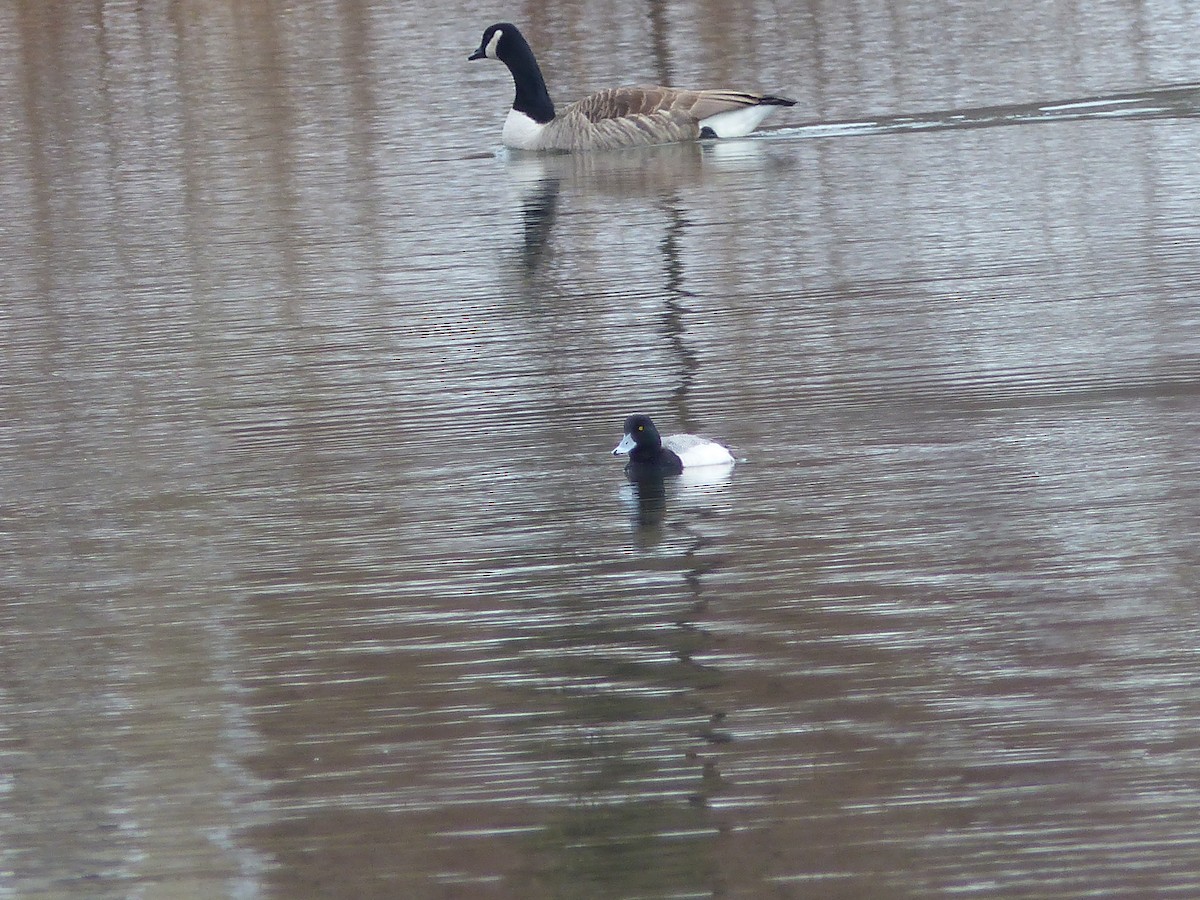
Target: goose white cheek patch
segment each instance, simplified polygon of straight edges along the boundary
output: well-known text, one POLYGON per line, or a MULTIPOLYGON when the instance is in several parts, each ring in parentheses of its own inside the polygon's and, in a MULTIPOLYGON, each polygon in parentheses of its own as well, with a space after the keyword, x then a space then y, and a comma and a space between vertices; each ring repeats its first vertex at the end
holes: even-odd
POLYGON ((500 40, 503 35, 503 30, 499 29, 494 32, 492 37, 486 46, 485 51, 485 56, 489 58, 497 59, 497 47, 500 40))

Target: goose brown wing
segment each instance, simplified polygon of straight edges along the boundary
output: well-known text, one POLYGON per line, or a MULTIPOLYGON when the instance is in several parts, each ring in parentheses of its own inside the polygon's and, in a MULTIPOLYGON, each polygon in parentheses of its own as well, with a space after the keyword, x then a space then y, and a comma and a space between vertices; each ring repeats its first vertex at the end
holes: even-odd
POLYGON ((582 110, 573 105, 547 125, 542 136, 543 148, 569 151, 614 149, 633 146, 645 146, 697 139, 700 128, 697 120, 686 112, 675 110, 661 110, 649 113, 632 112, 619 116, 590 120, 582 110))
POLYGON ((762 95, 745 92, 726 90, 700 90, 698 91, 680 91, 675 101, 676 108, 686 108, 687 112, 699 121, 721 113, 758 105, 764 100, 762 95))
POLYGON ((637 86, 611 89, 598 92, 582 99, 571 106, 592 122, 634 115, 652 115, 665 112, 682 113, 698 121, 720 113, 765 103, 775 105, 791 105, 793 101, 747 92, 728 90, 688 90, 657 86, 637 86))
POLYGON ((679 92, 666 88, 647 86, 625 87, 603 90, 588 96, 573 104, 571 108, 577 111, 593 123, 609 119, 616 119, 633 115, 646 115, 671 109, 675 98, 679 92))
POLYGON ((746 92, 726 90, 685 90, 656 86, 619 87, 598 92, 567 106, 544 129, 534 149, 568 151, 610 149, 640 145, 650 145, 697 139, 700 135, 700 121, 718 114, 760 105, 792 105, 794 101, 746 92))

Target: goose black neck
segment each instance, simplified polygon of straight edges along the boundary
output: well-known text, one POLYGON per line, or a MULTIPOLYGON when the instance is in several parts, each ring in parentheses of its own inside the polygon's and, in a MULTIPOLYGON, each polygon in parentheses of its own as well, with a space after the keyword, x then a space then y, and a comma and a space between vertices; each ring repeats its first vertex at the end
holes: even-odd
POLYGON ((521 34, 515 31, 505 35, 508 44, 503 60, 510 70, 516 89, 513 108, 542 124, 550 122, 555 116, 554 106, 549 94, 541 71, 532 50, 521 34))

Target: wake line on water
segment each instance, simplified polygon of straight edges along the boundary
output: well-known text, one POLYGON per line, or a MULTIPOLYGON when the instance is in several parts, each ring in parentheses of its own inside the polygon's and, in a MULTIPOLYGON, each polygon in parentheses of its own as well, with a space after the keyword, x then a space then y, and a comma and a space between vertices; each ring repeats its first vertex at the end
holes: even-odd
POLYGON ((963 128, 979 128, 1023 124, 1106 119, 1200 118, 1200 82, 1161 88, 1096 96, 1030 103, 997 105, 829 122, 817 122, 759 131, 760 138, 835 137, 963 128))

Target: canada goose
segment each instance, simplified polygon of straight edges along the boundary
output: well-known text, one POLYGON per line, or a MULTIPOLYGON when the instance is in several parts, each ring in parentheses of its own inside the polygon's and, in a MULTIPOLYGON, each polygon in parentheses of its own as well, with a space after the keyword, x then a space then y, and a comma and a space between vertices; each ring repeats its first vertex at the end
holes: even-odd
POLYGON ((782 97, 729 90, 686 90, 655 86, 622 87, 597 92, 570 105, 557 115, 533 51, 519 30, 511 23, 497 23, 485 29, 480 46, 468 59, 494 58, 506 63, 513 77, 516 91, 513 105, 504 123, 502 138, 507 147, 525 150, 576 151, 610 149, 639 145, 651 145, 709 137, 739 137, 751 133, 776 106, 793 106, 795 101, 782 97))
POLYGON ((690 434, 672 435, 663 440, 650 417, 643 415, 631 415, 624 421, 624 439, 612 450, 613 455, 629 454, 629 461, 626 467, 626 472, 637 473, 678 474, 684 470, 704 466, 733 465, 734 458, 728 449, 718 443, 690 434))

